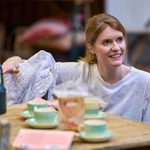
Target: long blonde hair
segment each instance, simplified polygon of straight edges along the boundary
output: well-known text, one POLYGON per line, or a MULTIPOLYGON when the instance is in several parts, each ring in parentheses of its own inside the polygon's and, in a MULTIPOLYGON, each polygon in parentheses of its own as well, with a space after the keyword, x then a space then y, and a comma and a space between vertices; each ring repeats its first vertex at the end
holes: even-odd
MULTIPOLYGON (((90 44, 90 45, 94 46, 94 44, 96 41, 100 33, 105 30, 108 26, 112 27, 112 28, 122 32, 124 37, 126 36, 126 31, 125 29, 119 20, 113 16, 109 14, 103 13, 102 14, 98 14, 89 19, 86 24, 85 28, 86 44, 90 44)), ((91 64, 93 64, 97 63, 97 59, 95 54, 92 54, 88 48, 88 45, 87 47, 86 53, 85 57, 84 57, 79 60, 82 60, 91 64)))

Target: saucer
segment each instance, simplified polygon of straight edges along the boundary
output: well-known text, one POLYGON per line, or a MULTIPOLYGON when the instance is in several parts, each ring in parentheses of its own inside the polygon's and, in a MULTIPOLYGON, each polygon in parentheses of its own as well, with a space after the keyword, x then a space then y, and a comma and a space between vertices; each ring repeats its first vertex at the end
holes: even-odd
POLYGON ((112 131, 108 131, 104 132, 105 133, 98 136, 87 136, 85 132, 83 130, 80 134, 80 138, 85 141, 88 142, 106 142, 110 140, 113 136, 113 132, 112 131))
POLYGON ((21 111, 20 115, 25 118, 32 118, 33 116, 33 114, 32 114, 27 110, 22 112, 21 111))
POLYGON ((99 111, 98 114, 94 115, 96 114, 92 115, 85 114, 84 118, 87 119, 101 119, 105 117, 106 115, 106 113, 101 111, 99 111))
POLYGON ((36 118, 30 118, 26 120, 25 123, 31 127, 34 128, 43 129, 47 129, 54 128, 58 126, 58 119, 55 119, 55 121, 51 123, 52 122, 44 124, 43 123, 39 123, 34 119, 36 118))

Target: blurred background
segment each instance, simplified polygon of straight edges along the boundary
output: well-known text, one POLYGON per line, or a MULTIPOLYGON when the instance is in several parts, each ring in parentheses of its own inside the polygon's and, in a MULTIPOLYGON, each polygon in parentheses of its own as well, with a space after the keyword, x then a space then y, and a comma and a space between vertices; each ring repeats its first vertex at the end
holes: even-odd
POLYGON ((56 61, 77 61, 77 59, 85 54, 85 46, 84 27, 87 19, 92 15, 100 13, 105 12, 109 13, 118 17, 125 27, 127 29, 128 55, 126 62, 128 64, 147 71, 150 71, 150 40, 149 36, 150 32, 150 10, 149 12, 150 1, 148 0, 90 0, 0 0, 0 64, 9 57, 14 55, 18 55, 25 59, 29 58, 31 56, 35 53, 42 49, 52 53, 56 61))

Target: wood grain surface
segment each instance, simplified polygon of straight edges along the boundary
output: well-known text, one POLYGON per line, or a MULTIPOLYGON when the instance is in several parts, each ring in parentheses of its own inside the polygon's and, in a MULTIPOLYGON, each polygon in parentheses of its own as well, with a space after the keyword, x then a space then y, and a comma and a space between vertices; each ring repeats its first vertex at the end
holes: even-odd
MULTIPOLYGON (((101 142, 95 143, 84 142, 77 137, 75 139, 71 147, 71 150, 109 150, 132 149, 138 150, 139 149, 144 150, 148 149, 150 150, 150 125, 142 123, 127 119, 117 116, 109 114, 108 113, 105 119, 108 124, 108 129, 114 132, 115 132, 115 136, 108 142, 100 143, 101 142)), ((10 134, 10 145, 9 150, 14 150, 11 146, 12 143, 16 136, 18 132, 21 128, 30 128, 24 123, 25 119, 24 119, 18 114, 21 112, 25 110, 26 108, 26 104, 18 104, 16 105, 12 105, 7 107, 7 113, 2 115, 0 115, 0 120, 4 119, 8 119, 9 120, 11 125, 10 134)))

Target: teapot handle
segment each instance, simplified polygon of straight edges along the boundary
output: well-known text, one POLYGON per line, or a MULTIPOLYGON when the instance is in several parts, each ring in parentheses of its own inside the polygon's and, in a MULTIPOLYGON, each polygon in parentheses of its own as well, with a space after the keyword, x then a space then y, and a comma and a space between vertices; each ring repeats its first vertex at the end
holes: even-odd
POLYGON ((0 84, 4 85, 3 84, 3 73, 1 63, 0 65, 0 84))

